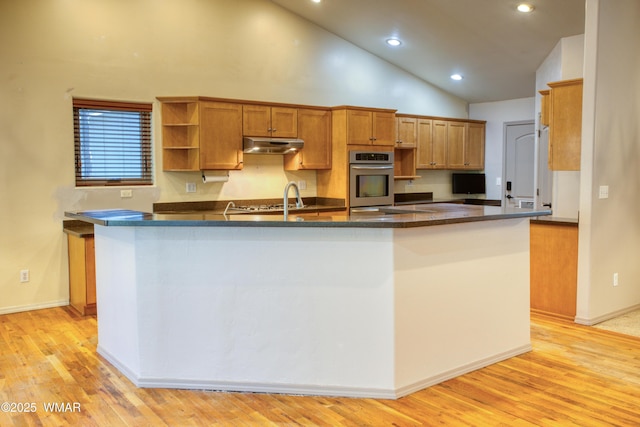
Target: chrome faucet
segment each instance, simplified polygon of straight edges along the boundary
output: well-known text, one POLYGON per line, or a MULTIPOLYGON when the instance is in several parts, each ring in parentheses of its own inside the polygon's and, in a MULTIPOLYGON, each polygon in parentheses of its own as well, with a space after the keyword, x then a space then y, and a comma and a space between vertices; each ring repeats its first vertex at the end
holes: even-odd
POLYGON ((283 203, 284 207, 284 220, 286 221, 288 218, 288 196, 289 190, 292 186, 295 191, 295 195, 297 199, 296 204, 296 208, 303 208, 304 206, 302 199, 300 195, 299 189, 297 185, 294 181, 291 181, 286 184, 284 191, 283 203))
POLYGON ((223 215, 226 217, 228 211, 230 207, 234 207, 236 206, 234 202, 232 201, 230 201, 226 206, 225 211, 224 209, 223 215))

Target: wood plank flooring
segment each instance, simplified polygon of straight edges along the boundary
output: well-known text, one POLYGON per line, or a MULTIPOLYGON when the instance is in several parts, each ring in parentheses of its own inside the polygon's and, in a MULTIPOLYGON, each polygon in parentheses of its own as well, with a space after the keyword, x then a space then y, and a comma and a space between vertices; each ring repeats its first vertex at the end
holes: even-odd
POLYGON ((0 426, 237 426, 415 426, 419 425, 474 426, 640 426, 640 339, 621 335, 537 315, 532 316, 532 337, 533 351, 426 389, 397 400, 383 400, 255 394, 136 388, 112 366, 96 354, 97 326, 95 318, 80 318, 63 307, 0 316, 0 426), (53 402, 64 403, 65 407, 47 411, 44 404, 53 402), (6 412, 7 409, 19 411, 30 410, 34 412, 6 412))

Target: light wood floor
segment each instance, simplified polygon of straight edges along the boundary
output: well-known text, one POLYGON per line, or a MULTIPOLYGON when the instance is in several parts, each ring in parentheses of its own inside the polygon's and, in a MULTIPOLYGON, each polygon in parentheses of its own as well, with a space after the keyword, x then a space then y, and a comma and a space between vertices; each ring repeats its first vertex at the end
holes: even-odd
POLYGON ((36 409, 31 413, 0 413, 0 426, 61 426, 65 425, 104 426, 302 425, 391 426, 433 425, 514 426, 542 425, 549 426, 640 426, 640 340, 535 315, 532 319, 532 337, 533 351, 432 387, 398 400, 382 400, 209 392, 199 391, 138 389, 96 353, 96 319, 77 317, 62 307, 0 316, 0 403, 13 402, 12 409, 36 409), (46 412, 44 405, 48 402, 68 403, 67 410, 79 402, 80 412, 46 412))

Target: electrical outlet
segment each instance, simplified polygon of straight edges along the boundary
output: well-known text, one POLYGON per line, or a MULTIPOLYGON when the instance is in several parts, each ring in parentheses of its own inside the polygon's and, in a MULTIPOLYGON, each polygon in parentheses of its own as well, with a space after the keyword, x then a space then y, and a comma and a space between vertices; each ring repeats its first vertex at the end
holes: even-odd
POLYGON ((23 283, 29 282, 30 278, 30 273, 28 269, 23 269, 25 270, 20 270, 20 282, 23 283))
POLYGON ((306 182, 305 180, 301 180, 299 181, 298 182, 298 186, 299 190, 306 190, 306 182))
POLYGON ((130 189, 124 189, 120 191, 120 197, 123 198, 131 198, 132 196, 132 190, 130 189))
POLYGON ((195 193, 196 191, 196 183, 191 182, 187 182, 186 185, 186 192, 189 193, 195 193))
POLYGON ((618 274, 617 272, 613 274, 613 286, 618 286, 619 282, 618 281, 618 274))

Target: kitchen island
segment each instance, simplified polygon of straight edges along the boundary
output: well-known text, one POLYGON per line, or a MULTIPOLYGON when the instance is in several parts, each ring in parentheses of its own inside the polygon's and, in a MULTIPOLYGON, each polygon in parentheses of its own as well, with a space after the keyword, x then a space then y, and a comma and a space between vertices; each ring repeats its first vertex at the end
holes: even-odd
POLYGON ((530 350, 529 317, 529 218, 551 213, 547 210, 509 209, 499 207, 439 204, 403 206, 391 211, 349 216, 290 215, 286 222, 281 215, 221 215, 217 213, 152 214, 128 211, 98 211, 66 213, 70 217, 94 223, 98 310, 98 352, 118 368, 137 386, 386 398, 395 398, 530 350))

